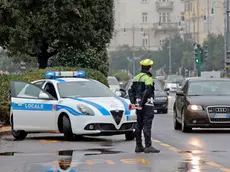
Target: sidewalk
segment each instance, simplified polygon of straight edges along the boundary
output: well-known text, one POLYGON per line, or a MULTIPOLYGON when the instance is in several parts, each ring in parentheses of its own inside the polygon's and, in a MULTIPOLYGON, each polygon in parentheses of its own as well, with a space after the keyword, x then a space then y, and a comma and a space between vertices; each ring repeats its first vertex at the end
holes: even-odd
POLYGON ((0 136, 11 134, 11 127, 9 126, 3 126, 5 127, 0 127, 0 136))

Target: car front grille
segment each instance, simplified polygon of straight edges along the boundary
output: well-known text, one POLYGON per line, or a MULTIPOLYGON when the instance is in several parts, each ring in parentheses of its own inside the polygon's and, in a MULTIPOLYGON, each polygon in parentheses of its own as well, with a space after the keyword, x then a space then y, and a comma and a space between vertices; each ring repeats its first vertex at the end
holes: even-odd
POLYGON ((119 125, 123 116, 124 111, 122 110, 117 110, 119 111, 113 110, 109 112, 112 114, 112 115, 117 125, 119 125))
POLYGON ((209 106, 208 108, 207 106, 207 111, 209 119, 211 123, 230 123, 230 106, 209 106))

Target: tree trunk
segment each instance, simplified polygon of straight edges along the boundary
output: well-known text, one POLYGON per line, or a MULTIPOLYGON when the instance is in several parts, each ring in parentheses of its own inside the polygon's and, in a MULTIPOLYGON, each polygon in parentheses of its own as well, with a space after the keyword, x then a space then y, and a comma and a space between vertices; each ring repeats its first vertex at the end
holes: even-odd
POLYGON ((39 69, 43 69, 47 68, 48 64, 48 60, 49 58, 47 54, 40 54, 38 57, 38 59, 39 69))

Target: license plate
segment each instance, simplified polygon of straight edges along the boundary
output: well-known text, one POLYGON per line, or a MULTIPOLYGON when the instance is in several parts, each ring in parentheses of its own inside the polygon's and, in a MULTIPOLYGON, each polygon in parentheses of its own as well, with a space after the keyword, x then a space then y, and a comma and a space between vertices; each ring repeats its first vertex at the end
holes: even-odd
POLYGON ((214 114, 214 118, 229 118, 229 114, 219 113, 218 114, 214 114))
POLYGON ((137 119, 136 115, 132 115, 134 116, 128 116, 126 117, 127 121, 135 121, 137 119))

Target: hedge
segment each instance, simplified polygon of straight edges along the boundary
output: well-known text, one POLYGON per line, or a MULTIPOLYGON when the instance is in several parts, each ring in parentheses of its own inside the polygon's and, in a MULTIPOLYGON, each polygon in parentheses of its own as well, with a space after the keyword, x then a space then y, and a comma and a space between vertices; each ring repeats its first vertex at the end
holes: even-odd
POLYGON ((9 106, 11 104, 9 104, 7 99, 9 94, 10 86, 10 81, 13 80, 20 80, 30 82, 41 79, 44 79, 45 77, 45 73, 48 71, 69 71, 84 70, 86 73, 86 78, 97 80, 106 85, 109 86, 108 83, 107 79, 101 72, 91 69, 81 69, 70 67, 52 67, 54 68, 40 69, 36 69, 28 71, 21 75, 1 75, 0 78, 0 122, 7 122, 9 119, 9 110, 8 112, 9 106))

